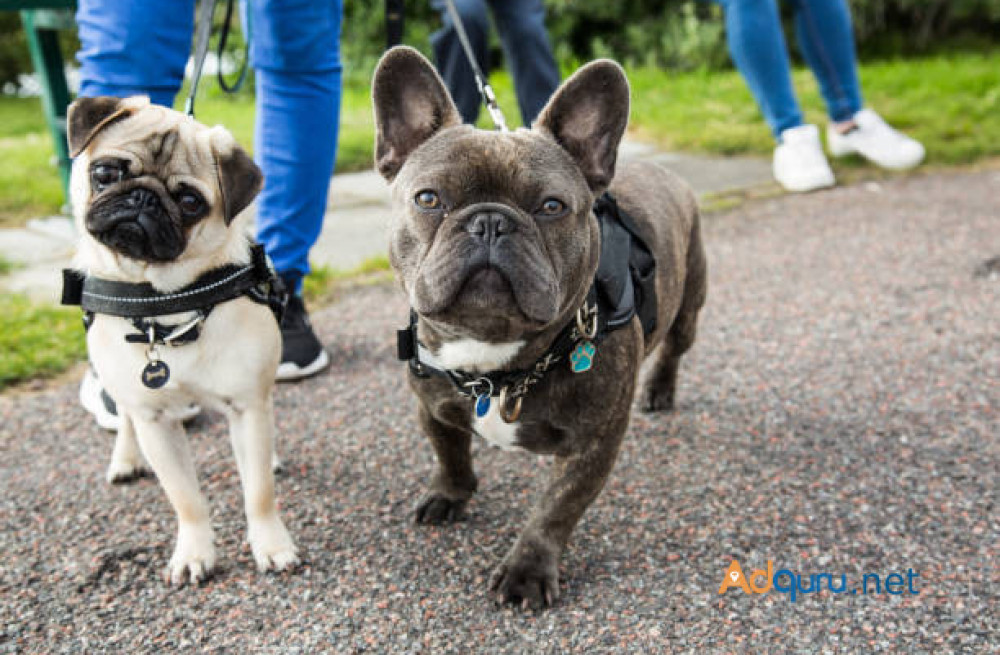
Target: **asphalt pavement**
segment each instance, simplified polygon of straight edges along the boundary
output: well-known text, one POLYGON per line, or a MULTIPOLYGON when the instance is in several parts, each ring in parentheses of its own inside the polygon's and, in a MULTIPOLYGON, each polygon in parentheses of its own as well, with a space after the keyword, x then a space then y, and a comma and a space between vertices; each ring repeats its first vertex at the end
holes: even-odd
POLYGON ((393 285, 354 287, 313 317, 333 357, 332 367, 318 378, 278 388, 276 403, 281 453, 288 467, 277 483, 281 510, 306 559, 300 570, 278 575, 257 574, 247 545, 238 479, 222 419, 206 414, 190 430, 200 476, 212 504, 221 564, 218 574, 203 586, 170 588, 160 579, 175 534, 174 516, 154 479, 114 488, 102 481, 113 438, 97 429, 77 403, 75 382, 0 397, 0 651, 45 653, 140 652, 598 653, 845 652, 995 653, 1000 639, 1000 229, 1000 170, 927 175, 750 203, 704 220, 711 284, 697 343, 682 365, 676 412, 634 416, 615 473, 579 525, 561 563, 562 595, 555 608, 539 613, 495 605, 485 590, 490 571, 512 543, 544 479, 546 460, 475 444, 480 486, 465 522, 445 528, 413 525, 412 508, 433 468, 431 449, 416 429, 413 400, 394 355, 395 331, 407 318, 405 299, 393 285), (814 575, 846 576, 845 593, 814 593, 718 591, 734 559, 748 576, 755 569, 789 570, 807 590, 814 575), (871 574, 879 575, 882 593, 851 593, 871 574))

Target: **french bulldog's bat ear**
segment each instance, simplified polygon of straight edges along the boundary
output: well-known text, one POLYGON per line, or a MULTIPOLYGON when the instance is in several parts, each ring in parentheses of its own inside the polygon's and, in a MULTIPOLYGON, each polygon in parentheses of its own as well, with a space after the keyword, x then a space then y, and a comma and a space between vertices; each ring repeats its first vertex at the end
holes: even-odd
POLYGON ((430 62, 414 48, 399 46, 388 51, 380 61, 374 75, 372 91, 376 129, 375 164, 378 171, 389 181, 394 178, 411 152, 441 129, 461 124, 461 118, 444 84, 430 62))
POLYGON ((581 68, 557 89, 534 123, 534 128, 551 136, 576 160, 592 190, 598 194, 607 188, 614 176, 618 147, 628 121, 630 103, 628 81, 621 66, 610 60, 597 60, 581 68))
POLYGON ((263 183, 263 175, 261 170, 249 155, 239 146, 228 132, 223 127, 215 127, 212 131, 212 136, 223 206, 225 224, 229 225, 243 210, 247 208, 261 190, 263 183))
POLYGON ((101 130, 114 123, 130 116, 141 104, 148 104, 148 100, 143 103, 138 98, 126 99, 114 97, 86 97, 75 100, 69 107, 67 117, 67 135, 71 158, 78 156, 101 130))

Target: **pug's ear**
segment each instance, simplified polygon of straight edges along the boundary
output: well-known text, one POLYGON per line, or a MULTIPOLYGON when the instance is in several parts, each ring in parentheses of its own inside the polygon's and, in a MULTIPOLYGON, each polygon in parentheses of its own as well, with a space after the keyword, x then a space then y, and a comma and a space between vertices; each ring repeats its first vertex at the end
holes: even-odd
POLYGON ((224 221, 227 226, 245 209, 250 205, 262 188, 263 182, 263 173, 246 151, 237 144, 228 131, 221 127, 214 127, 212 131, 212 145, 215 156, 220 190, 223 204, 224 221))
POLYGON ((77 99, 70 105, 67 115, 67 135, 71 158, 78 156, 100 131, 112 124, 130 116, 143 105, 148 103, 148 99, 140 98, 125 99, 114 97, 86 97, 77 99))
POLYGON ((627 79, 621 66, 610 60, 597 60, 581 68, 554 93, 534 124, 534 129, 547 134, 563 147, 577 162, 593 192, 599 193, 606 189, 614 177, 618 147, 628 122, 630 99, 627 79))
POLYGON ((394 178, 409 156, 415 149, 440 130, 461 124, 461 118, 443 82, 429 61, 413 48, 398 46, 388 51, 379 62, 373 78, 372 92, 376 131, 375 152, 375 164, 378 171, 390 182, 394 178))

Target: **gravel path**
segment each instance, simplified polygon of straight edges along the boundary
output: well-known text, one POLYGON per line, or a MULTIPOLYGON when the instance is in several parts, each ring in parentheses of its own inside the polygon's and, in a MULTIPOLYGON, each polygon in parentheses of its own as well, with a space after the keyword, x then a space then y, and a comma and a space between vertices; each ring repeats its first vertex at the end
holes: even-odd
POLYGON ((414 403, 393 354, 394 332, 407 315, 401 294, 392 286, 357 289, 313 317, 335 360, 329 373, 277 393, 280 447, 289 470, 278 480, 284 515, 308 562, 295 573, 261 577, 252 568, 233 457, 219 416, 201 417, 191 429, 200 475, 212 503, 221 561, 219 575, 201 587, 167 588, 158 577, 171 549, 175 519, 154 479, 114 489, 101 479, 113 439, 97 430, 76 403, 74 383, 37 394, 0 398, 3 492, 0 508, 0 651, 40 653, 122 651, 457 653, 494 652, 989 652, 1000 644, 1000 329, 1000 241, 1000 171, 917 177, 760 202, 705 220, 711 287, 698 342, 683 366, 677 413, 635 417, 614 475, 579 526, 561 565, 563 595, 556 608, 539 614, 495 606, 483 589, 491 569, 515 537, 544 474, 545 461, 476 445, 481 487, 465 524, 439 529, 411 525, 411 507, 432 469, 431 450, 414 428, 414 403), (916 595, 808 594, 717 592, 734 557, 748 573, 767 564, 801 573, 845 574, 853 587, 864 575, 916 572, 916 595))

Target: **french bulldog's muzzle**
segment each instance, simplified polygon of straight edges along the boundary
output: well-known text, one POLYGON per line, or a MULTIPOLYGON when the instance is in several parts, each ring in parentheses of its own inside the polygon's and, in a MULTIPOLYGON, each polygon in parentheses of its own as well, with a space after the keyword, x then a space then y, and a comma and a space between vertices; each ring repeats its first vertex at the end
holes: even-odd
POLYGON ((555 273, 540 244, 541 238, 531 218, 523 216, 515 209, 501 203, 478 203, 464 208, 440 227, 447 233, 439 235, 423 260, 415 287, 415 308, 421 315, 430 316, 445 314, 453 307, 508 315, 512 309, 518 311, 531 321, 543 324, 553 321, 558 311, 558 289, 555 273))
POLYGON ((182 223, 173 217, 178 213, 175 202, 166 194, 139 184, 123 185, 122 191, 96 198, 87 213, 85 223, 88 230, 100 243, 129 257, 152 262, 162 262, 174 260, 184 251, 186 240, 182 223))

